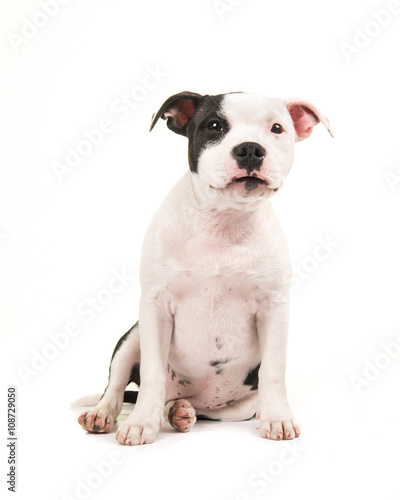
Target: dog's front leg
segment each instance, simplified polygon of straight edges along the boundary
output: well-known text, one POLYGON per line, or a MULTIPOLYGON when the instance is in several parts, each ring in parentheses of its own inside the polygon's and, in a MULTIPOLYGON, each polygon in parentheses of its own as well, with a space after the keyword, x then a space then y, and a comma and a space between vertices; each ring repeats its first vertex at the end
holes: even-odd
POLYGON ((284 294, 274 294, 274 297, 270 297, 263 302, 257 315, 257 327, 261 356, 261 365, 259 371, 259 398, 260 432, 262 437, 275 440, 286 439, 292 439, 300 434, 299 426, 295 423, 293 415, 287 400, 285 379, 286 355, 289 315, 289 298, 284 294))
POLYGON ((119 426, 116 437, 120 444, 137 445, 152 443, 155 439, 163 419, 163 412, 165 400, 166 367, 173 327, 173 318, 163 300, 142 298, 139 314, 140 348, 141 349, 140 386, 138 398, 135 408, 126 420, 119 426))

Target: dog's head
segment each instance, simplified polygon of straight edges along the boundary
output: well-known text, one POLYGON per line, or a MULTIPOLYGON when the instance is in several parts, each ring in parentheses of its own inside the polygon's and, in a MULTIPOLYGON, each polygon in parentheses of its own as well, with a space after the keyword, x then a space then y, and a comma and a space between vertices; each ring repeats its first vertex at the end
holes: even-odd
POLYGON ((202 95, 190 92, 183 92, 170 97, 153 117, 150 131, 161 116, 167 122, 167 126, 174 132, 189 137, 189 163, 197 190, 208 197, 220 196, 225 199, 240 200, 269 197, 280 189, 293 163, 295 142, 302 140, 310 136, 315 125, 322 121, 330 133, 329 123, 312 104, 304 101, 275 99, 248 93, 237 93, 214 95, 202 95))

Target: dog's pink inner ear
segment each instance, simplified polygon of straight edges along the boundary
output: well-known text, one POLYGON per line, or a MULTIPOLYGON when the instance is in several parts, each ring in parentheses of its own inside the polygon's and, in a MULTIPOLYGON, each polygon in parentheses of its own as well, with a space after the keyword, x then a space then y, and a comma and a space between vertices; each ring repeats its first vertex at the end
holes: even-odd
POLYGON ((311 134, 314 126, 321 122, 314 112, 306 106, 302 104, 288 104, 288 110, 292 118, 298 139, 301 140, 309 137, 311 134))
POLYGON ((195 105, 191 99, 183 99, 174 104, 174 106, 167 110, 164 115, 164 118, 172 118, 175 126, 178 127, 184 127, 188 122, 190 118, 194 115, 195 111, 195 105))

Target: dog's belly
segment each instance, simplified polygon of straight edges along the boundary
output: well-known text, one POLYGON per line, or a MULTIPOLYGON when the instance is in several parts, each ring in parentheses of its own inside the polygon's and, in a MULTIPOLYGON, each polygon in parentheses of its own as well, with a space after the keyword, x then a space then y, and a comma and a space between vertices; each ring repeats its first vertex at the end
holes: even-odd
POLYGON ((211 409, 224 407, 247 396, 255 390, 254 381, 254 374, 260 361, 259 347, 256 326, 256 303, 252 297, 251 291, 239 286, 235 283, 228 283, 224 280, 214 279, 203 283, 201 293, 194 286, 194 293, 186 293, 176 302, 174 310, 174 327, 169 354, 166 386, 168 399, 187 398, 196 409, 211 409))

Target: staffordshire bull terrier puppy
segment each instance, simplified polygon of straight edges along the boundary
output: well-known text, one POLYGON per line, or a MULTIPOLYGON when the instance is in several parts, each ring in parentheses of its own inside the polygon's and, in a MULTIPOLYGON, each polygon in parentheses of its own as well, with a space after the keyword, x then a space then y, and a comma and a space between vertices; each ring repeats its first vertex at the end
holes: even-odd
POLYGON ((330 132, 329 123, 312 104, 304 101, 275 99, 247 93, 204 95, 184 91, 167 99, 153 118, 150 131, 160 118, 165 119, 169 129, 188 138, 189 169, 167 195, 149 226, 143 242, 140 274, 141 290, 139 320, 117 343, 111 361, 108 387, 95 407, 81 414, 78 421, 85 430, 102 433, 110 431, 121 410, 124 401, 135 402, 135 408, 118 429, 116 438, 121 445, 139 445, 153 442, 165 417, 177 431, 188 432, 199 418, 227 421, 240 421, 259 416, 261 437, 275 440, 292 439, 301 433, 287 401, 285 381, 285 364, 289 315, 290 263, 286 242, 270 200, 281 188, 293 162, 295 143, 309 137, 315 125, 322 122, 330 132), (139 385, 138 392, 124 391, 131 381, 139 385))

